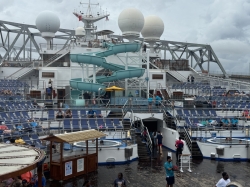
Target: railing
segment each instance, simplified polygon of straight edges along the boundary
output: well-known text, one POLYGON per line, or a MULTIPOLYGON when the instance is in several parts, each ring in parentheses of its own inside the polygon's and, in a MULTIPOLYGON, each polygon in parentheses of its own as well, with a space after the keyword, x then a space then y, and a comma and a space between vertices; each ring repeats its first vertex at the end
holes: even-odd
POLYGON ((190 136, 185 127, 183 128, 184 130, 184 138, 187 145, 191 153, 192 153, 192 141, 190 136))
POLYGON ((146 140, 147 146, 149 147, 151 154, 153 150, 152 149, 152 141, 149 133, 147 127, 145 127, 141 118, 134 116, 134 121, 140 121, 140 129, 141 133, 145 132, 143 131, 146 130, 146 137, 144 137, 146 140))
MULTIPOLYGON (((8 76, 7 79, 10 78, 17 73, 26 68, 29 67, 33 67, 34 65, 34 62, 31 62, 26 65, 28 66, 24 66, 20 69, 8 76), (32 66, 32 65, 33 65, 33 66, 32 66)), ((29 69, 30 70, 33 68, 29 69)))
POLYGON ((69 51, 69 46, 65 46, 65 47, 61 49, 54 54, 53 55, 52 57, 46 60, 43 64, 44 68, 45 67, 49 65, 54 61, 61 56, 66 55, 69 51), (63 51, 66 50, 66 51, 61 54, 59 53, 63 51))

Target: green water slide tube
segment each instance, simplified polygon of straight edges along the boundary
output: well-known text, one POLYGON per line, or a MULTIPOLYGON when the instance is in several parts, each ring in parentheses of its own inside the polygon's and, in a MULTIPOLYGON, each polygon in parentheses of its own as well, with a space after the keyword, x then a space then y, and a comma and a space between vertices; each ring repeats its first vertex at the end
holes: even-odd
POLYGON ((75 79, 71 79, 70 82, 70 86, 75 89, 88 91, 97 93, 101 88, 101 94, 102 94, 106 93, 104 91, 106 87, 106 86, 100 83, 108 82, 125 79, 127 78, 140 77, 144 74, 145 70, 146 69, 142 68, 129 67, 125 71, 125 66, 109 63, 106 61, 105 57, 116 54, 120 53, 131 52, 136 52, 140 50, 141 44, 139 43, 127 43, 119 44, 115 45, 106 43, 107 50, 102 52, 91 53, 85 54, 71 54, 70 57, 72 62, 88 64, 90 64, 102 67, 105 69, 109 69, 109 70, 113 71, 113 74, 109 76, 97 76, 96 78, 96 82, 98 83, 83 82, 81 78, 75 79))

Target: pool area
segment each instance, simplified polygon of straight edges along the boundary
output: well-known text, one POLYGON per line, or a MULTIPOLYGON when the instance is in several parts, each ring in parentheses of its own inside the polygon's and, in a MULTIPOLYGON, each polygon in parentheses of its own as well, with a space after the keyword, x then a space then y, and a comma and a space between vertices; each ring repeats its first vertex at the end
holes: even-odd
POLYGON ((239 145, 244 144, 242 145, 246 144, 249 144, 250 142, 250 141, 246 139, 236 138, 227 139, 225 138, 211 138, 213 139, 208 139, 207 142, 215 144, 237 144, 239 145))
MULTIPOLYGON (((123 144, 119 141, 111 140, 98 140, 98 146, 99 148, 103 148, 118 147, 122 145, 123 144)), ((74 146, 78 148, 86 148, 86 142, 84 141, 80 142, 78 142, 74 143, 74 146)), ((88 145, 89 148, 94 148, 96 147, 96 143, 94 140, 93 142, 89 142, 88 145)))

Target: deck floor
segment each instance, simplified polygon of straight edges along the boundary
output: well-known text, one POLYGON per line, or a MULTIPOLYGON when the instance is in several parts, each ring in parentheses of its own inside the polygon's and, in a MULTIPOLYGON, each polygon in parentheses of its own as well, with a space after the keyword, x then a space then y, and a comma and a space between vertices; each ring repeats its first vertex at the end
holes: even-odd
MULTIPOLYGON (((92 180, 93 187, 113 187, 113 182, 119 172, 122 172, 126 181, 128 187, 162 187, 166 186, 165 175, 165 171, 163 165, 166 161, 166 157, 168 153, 168 150, 164 148, 162 156, 158 155, 156 159, 151 162, 145 163, 140 163, 137 161, 132 162, 128 165, 104 166, 99 166, 98 172, 89 174, 89 176, 83 176, 70 181, 66 181, 63 183, 52 182, 47 184, 48 187, 56 187, 60 186, 69 187, 82 187, 83 181, 87 178, 92 180)), ((213 187, 221 177, 221 173, 224 171, 228 172, 231 181, 239 182, 244 187, 250 187, 250 162, 220 162, 212 160, 205 159, 201 161, 193 161, 191 165, 192 173, 190 173, 185 169, 183 173, 180 174, 176 173, 175 176, 175 183, 174 187, 213 187)), ((175 155, 176 154, 172 153, 173 157, 173 163, 175 163, 175 155)))

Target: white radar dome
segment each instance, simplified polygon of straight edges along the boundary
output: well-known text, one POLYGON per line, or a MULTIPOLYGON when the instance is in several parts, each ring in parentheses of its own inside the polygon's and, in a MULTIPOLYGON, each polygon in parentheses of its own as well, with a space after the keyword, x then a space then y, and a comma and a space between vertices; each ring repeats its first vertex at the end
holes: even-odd
POLYGON ((37 16, 36 21, 36 25, 37 29, 41 32, 42 37, 47 38, 51 38, 55 37, 55 34, 58 30, 60 26, 60 21, 57 15, 50 11, 43 11, 37 16))
POLYGON ((82 27, 77 27, 75 30, 75 36, 85 36, 85 29, 82 27))
POLYGON ((144 17, 140 10, 139 10, 135 8, 126 8, 128 9, 124 9, 120 14, 118 18, 118 23, 119 27, 122 32, 122 34, 126 36, 127 35, 134 35, 139 36, 142 29, 144 25, 144 17))
POLYGON ((141 32, 142 35, 146 41, 149 40, 159 40, 164 31, 164 24, 162 20, 162 19, 157 16, 151 15, 146 17, 145 20, 144 26, 141 32))

